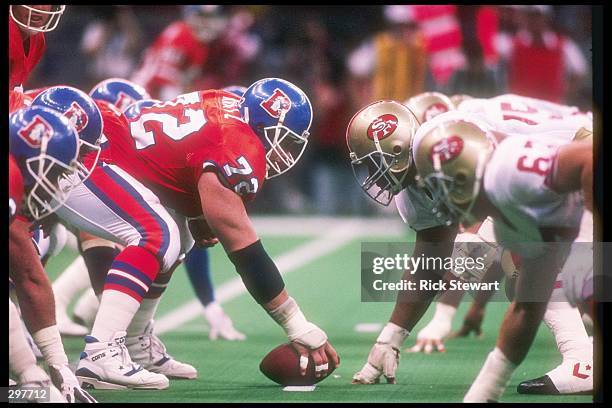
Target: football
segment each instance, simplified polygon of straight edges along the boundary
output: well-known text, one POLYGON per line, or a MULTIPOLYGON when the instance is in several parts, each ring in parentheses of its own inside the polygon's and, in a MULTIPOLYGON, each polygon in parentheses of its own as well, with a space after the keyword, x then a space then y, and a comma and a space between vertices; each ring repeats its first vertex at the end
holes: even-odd
POLYGON ((314 361, 310 357, 307 368, 307 372, 305 376, 300 376, 299 363, 300 357, 297 351, 292 347, 290 343, 285 343, 277 347, 268 353, 262 360, 260 364, 260 371, 267 377, 278 384, 285 386, 299 386, 312 385, 321 381, 331 374, 336 368, 333 362, 329 361, 329 367, 327 375, 323 377, 315 378, 315 372, 314 361))

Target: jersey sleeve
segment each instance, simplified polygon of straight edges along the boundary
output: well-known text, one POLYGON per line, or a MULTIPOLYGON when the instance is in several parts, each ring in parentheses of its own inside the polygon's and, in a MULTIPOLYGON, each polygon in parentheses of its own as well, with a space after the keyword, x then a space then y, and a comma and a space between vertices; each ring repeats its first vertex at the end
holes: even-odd
POLYGON ((193 169, 194 180, 196 184, 202 173, 207 171, 216 173, 222 184, 240 196, 245 202, 252 201, 260 190, 264 182, 266 170, 265 161, 265 152, 263 146, 255 136, 244 132, 243 128, 237 126, 223 127, 223 135, 219 138, 217 143, 206 146, 196 152, 187 159, 188 166, 193 169))

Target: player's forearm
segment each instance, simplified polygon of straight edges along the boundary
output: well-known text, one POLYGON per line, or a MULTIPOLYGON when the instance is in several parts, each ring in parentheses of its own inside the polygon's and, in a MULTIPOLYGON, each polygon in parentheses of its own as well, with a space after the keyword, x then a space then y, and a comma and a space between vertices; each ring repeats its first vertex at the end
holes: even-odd
POLYGON ((15 284, 16 290, 24 320, 29 331, 33 333, 43 328, 55 325, 55 311, 53 294, 50 282, 44 271, 37 252, 31 240, 27 223, 17 219, 9 226, 9 273, 15 284))
MULTIPOLYGON (((411 331, 421 318, 438 292, 435 290, 414 290, 400 292, 394 309, 389 321, 407 330, 411 331)), ((452 255, 454 240, 456 236, 456 228, 437 227, 418 232, 414 249, 413 256, 423 257, 424 259, 437 257, 444 258, 452 255)), ((431 271, 419 269, 415 271, 406 271, 402 279, 413 281, 442 279, 445 273, 444 270, 431 271)))

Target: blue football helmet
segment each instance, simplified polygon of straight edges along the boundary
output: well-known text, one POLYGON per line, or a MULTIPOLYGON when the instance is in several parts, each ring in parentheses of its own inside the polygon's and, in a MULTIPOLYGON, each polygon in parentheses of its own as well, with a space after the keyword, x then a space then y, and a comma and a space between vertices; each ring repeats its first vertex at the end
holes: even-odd
POLYGON ((247 89, 246 87, 238 85, 233 85, 222 88, 223 92, 224 91, 232 93, 242 98, 247 89))
POLYGON ((295 85, 285 80, 277 78, 266 78, 253 83, 244 93, 240 108, 241 114, 244 119, 260 138, 266 150, 267 173, 265 178, 269 179, 277 176, 289 170, 299 159, 303 153, 308 141, 309 131, 312 121, 313 113, 311 104, 306 94, 295 85))
POLYGON ((131 104, 127 107, 123 113, 127 119, 133 119, 137 117, 141 114, 143 108, 147 108, 161 102, 160 100, 152 99, 144 99, 135 102, 131 104))
POLYGON ((15 159, 22 173, 26 195, 25 203, 30 214, 34 219, 38 220, 52 213, 64 204, 73 188, 80 183, 77 173, 77 158, 79 150, 79 139, 77 131, 67 118, 52 110, 44 107, 29 107, 18 110, 9 116, 9 152, 15 159))
POLYGON ((58 112, 69 119, 79 134, 79 159, 82 159, 87 154, 93 151, 97 152, 95 159, 88 167, 79 160, 79 175, 84 180, 90 175, 98 160, 100 152, 100 140, 103 130, 103 121, 101 113, 98 107, 90 96, 83 92, 75 88, 67 86, 55 86, 48 89, 38 95, 32 102, 32 106, 40 106, 50 108, 58 112))
POLYGON ((126 108, 134 102, 144 99, 150 99, 151 97, 145 89, 139 85, 130 81, 118 78, 110 78, 99 83, 93 87, 89 94, 94 100, 103 100, 114 105, 123 112, 126 108))

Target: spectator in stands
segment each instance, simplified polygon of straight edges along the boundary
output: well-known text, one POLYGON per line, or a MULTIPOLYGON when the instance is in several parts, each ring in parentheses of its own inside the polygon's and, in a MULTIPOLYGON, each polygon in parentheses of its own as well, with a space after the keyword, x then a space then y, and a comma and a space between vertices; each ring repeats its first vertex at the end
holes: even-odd
POLYGON ((385 6, 385 16, 390 25, 386 30, 377 34, 372 38, 368 40, 349 55, 348 62, 350 73, 353 78, 353 93, 360 95, 360 100, 356 101, 357 109, 366 103, 382 99, 392 99, 402 101, 424 91, 424 84, 427 66, 427 56, 423 36, 409 6, 385 6))
POLYGON ((545 5, 524 6, 521 10, 523 24, 511 41, 506 43, 499 43, 500 47, 498 51, 508 60, 508 92, 543 99, 555 102, 566 102, 567 95, 574 92, 587 73, 587 67, 585 58, 573 40, 555 31, 550 24, 550 19, 552 12, 551 6, 545 5))

